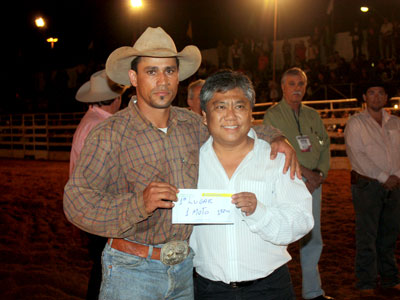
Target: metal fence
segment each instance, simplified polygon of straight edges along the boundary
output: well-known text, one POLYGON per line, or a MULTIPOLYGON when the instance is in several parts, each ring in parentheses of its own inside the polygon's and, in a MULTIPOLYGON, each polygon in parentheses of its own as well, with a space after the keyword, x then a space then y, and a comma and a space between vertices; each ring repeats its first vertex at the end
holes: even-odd
MULTIPOLYGON (((69 156, 74 132, 85 112, 77 113, 46 113, 24 114, 14 114, 0 115, 0 157, 7 158, 25 158, 51 160, 69 160, 69 156)), ((343 133, 348 117, 363 108, 359 106, 356 98, 346 99, 303 101, 303 103, 314 108, 319 112, 331 139, 331 144, 332 168, 339 169, 350 167, 345 151, 344 137, 343 133)), ((263 116, 265 112, 273 103, 256 103, 253 111, 254 123, 258 124, 262 123, 263 116)), ((391 107, 387 108, 395 114, 399 114, 399 97, 391 98, 391 107)))

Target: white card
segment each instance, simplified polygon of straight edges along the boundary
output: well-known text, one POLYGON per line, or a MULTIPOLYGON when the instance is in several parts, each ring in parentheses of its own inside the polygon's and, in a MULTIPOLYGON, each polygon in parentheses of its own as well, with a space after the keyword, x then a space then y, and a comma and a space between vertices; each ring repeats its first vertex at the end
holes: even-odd
POLYGON ((178 196, 178 200, 172 210, 172 224, 228 224, 234 222, 234 210, 236 210, 236 206, 232 202, 231 196, 235 193, 231 191, 221 190, 189 189, 180 189, 178 196))

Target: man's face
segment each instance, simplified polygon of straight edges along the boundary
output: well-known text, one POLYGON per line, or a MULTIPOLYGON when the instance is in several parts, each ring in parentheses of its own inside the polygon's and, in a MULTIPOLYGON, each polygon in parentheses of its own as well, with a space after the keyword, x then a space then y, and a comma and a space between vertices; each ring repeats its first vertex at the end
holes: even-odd
POLYGON ((250 102, 240 88, 236 88, 223 93, 215 93, 212 99, 207 104, 206 109, 206 113, 203 112, 204 122, 208 127, 210 133, 214 139, 214 143, 227 146, 236 146, 247 140, 247 135, 252 125, 252 111, 250 102))
POLYGON ((284 81, 281 86, 282 87, 283 95, 286 101, 293 109, 297 109, 299 106, 304 96, 306 88, 306 82, 304 78, 302 76, 298 75, 287 75, 284 81))
POLYGON ((383 108, 387 101, 387 95, 384 88, 382 87, 369 87, 367 91, 363 96, 364 101, 366 102, 367 108, 375 112, 378 112, 383 108))
POLYGON ((177 94, 178 84, 179 83, 178 70, 175 57, 169 58, 141 57, 141 58, 137 66, 137 72, 130 70, 129 75, 132 85, 136 87, 137 98, 139 107, 145 108, 143 107, 158 109, 164 109, 169 107, 177 94))
POLYGON ((188 104, 192 111, 197 113, 200 114, 201 114, 200 95, 200 93, 202 86, 197 86, 192 89, 193 96, 190 100, 190 98, 188 98, 188 104))

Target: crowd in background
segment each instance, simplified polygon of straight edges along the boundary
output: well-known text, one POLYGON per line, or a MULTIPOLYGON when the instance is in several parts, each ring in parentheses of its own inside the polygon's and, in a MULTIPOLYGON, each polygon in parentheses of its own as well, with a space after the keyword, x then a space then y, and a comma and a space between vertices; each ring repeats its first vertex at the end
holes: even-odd
MULTIPOLYGON (((276 50, 283 58, 283 65, 276 68, 275 73, 275 80, 273 80, 273 41, 269 38, 255 39, 251 37, 235 38, 232 43, 224 43, 221 39, 215 47, 218 54, 218 64, 212 64, 204 59, 200 68, 196 74, 181 84, 181 88, 174 104, 180 106, 186 106, 186 86, 193 80, 200 78, 205 78, 216 70, 222 68, 230 68, 244 72, 251 78, 256 89, 257 102, 276 102, 281 98, 280 81, 280 76, 282 72, 290 67, 296 66, 302 68, 308 76, 308 87, 305 99, 313 100, 345 98, 339 94, 328 90, 327 86, 335 86, 336 91, 344 90, 343 94, 349 97, 357 97, 357 86, 367 81, 379 79, 387 82, 393 85, 389 96, 399 96, 400 68, 400 21, 385 18, 379 23, 374 18, 370 18, 368 24, 362 28, 357 21, 349 31, 352 40, 353 58, 345 60, 335 48, 335 36, 329 25, 321 26, 316 26, 307 39, 299 39, 293 43, 286 39, 276 50), (352 84, 353 95, 348 93, 350 84, 352 84)), ((104 62, 100 63, 90 59, 87 64, 83 64, 67 69, 59 69, 46 72, 35 73, 32 78, 27 80, 25 85, 16 90, 16 101, 0 107, 0 113, 17 112, 62 112, 85 111, 86 107, 73 99, 78 87, 88 80, 91 74, 98 70, 104 68, 104 62)), ((128 90, 123 98, 123 105, 129 100, 132 90, 128 90)))

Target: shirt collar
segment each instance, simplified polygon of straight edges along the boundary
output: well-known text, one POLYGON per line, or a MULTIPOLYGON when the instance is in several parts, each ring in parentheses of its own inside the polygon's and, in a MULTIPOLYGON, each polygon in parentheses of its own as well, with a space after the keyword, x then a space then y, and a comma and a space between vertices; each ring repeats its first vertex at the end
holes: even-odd
MULTIPOLYGON (((382 113, 382 125, 385 125, 389 120, 391 116, 389 113, 388 114, 384 108, 383 107, 381 111, 382 113)), ((367 108, 365 108, 364 111, 360 112, 363 114, 367 117, 373 119, 375 121, 371 115, 370 114, 367 108)))
MULTIPOLYGON (((155 128, 151 122, 143 115, 136 104, 137 100, 136 96, 133 96, 128 106, 133 120, 133 125, 135 128, 135 130, 144 130, 148 128, 155 128)), ((188 120, 188 116, 183 114, 179 114, 178 115, 177 110, 178 109, 173 106, 171 106, 169 119, 168 122, 168 129, 172 128, 176 126, 178 122, 185 122, 188 120)))
MULTIPOLYGON (((285 98, 283 97, 280 102, 282 102, 283 107, 287 110, 294 111, 292 107, 288 104, 285 98)), ((302 110, 303 106, 302 102, 301 104, 300 102, 299 111, 300 112, 302 110)))
POLYGON ((93 112, 98 114, 104 117, 105 118, 107 118, 111 116, 112 114, 107 111, 104 110, 97 106, 90 106, 89 109, 90 110, 93 112))

